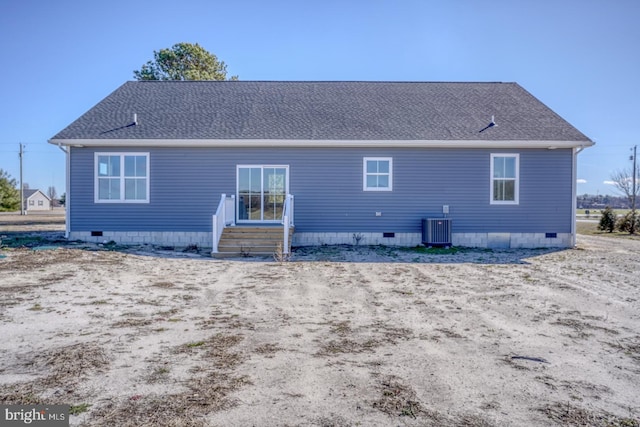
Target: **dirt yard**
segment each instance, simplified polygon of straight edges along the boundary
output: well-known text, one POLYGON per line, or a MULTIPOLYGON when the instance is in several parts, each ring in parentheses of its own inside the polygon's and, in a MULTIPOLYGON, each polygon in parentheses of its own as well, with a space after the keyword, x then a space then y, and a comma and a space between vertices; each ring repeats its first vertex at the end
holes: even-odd
POLYGON ((278 263, 271 259, 214 260, 202 254, 143 247, 100 246, 60 241, 60 223, 19 226, 0 216, 0 325, 0 404, 19 403, 71 404, 71 425, 114 426, 517 426, 545 425, 640 426, 640 241, 580 235, 578 249, 516 251, 395 249, 383 247, 327 247, 296 251, 289 262, 278 263))

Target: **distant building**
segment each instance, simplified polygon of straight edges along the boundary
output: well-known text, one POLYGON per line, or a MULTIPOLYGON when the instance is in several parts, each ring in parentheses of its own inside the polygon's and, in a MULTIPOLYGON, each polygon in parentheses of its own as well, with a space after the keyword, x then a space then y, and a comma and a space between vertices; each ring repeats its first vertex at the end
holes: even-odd
POLYGON ((24 197, 24 210, 29 211, 43 211, 51 209, 51 201, 48 196, 41 191, 37 189, 23 189, 24 197))

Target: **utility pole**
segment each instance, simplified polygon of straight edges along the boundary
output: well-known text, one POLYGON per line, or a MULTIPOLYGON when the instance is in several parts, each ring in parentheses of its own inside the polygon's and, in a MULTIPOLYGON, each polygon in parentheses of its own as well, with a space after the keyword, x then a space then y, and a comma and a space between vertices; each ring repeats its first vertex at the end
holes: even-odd
POLYGON ((637 163, 637 145, 635 145, 633 149, 633 161, 632 184, 632 203, 631 234, 635 234, 636 216, 636 204, 637 186, 636 188, 637 182, 637 171, 636 167, 637 163))
POLYGON ((25 215, 24 204, 24 197, 23 176, 23 145, 21 142, 19 145, 20 173, 20 198, 21 215, 25 215))

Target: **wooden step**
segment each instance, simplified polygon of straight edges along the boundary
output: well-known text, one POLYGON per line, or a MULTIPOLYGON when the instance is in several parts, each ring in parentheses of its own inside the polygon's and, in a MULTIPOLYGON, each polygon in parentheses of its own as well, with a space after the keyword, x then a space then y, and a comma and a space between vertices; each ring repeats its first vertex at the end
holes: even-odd
MULTIPOLYGON (((226 227, 223 231, 218 247, 218 252, 212 254, 215 258, 234 257, 261 256, 274 256, 278 249, 283 243, 283 228, 276 226, 271 227, 241 226, 239 227, 226 227)), ((291 237, 294 231, 292 226, 290 230, 289 251, 291 246, 291 237)))

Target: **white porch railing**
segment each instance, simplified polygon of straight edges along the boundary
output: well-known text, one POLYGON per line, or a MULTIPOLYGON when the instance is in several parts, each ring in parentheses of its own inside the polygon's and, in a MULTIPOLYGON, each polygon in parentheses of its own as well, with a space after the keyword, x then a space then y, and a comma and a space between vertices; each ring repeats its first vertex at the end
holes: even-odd
POLYGON ((235 225, 235 195, 227 196, 226 194, 222 194, 216 212, 213 216, 212 221, 213 240, 212 245, 212 253, 218 253, 218 245, 225 226, 230 225, 235 225))
POLYGON ((289 249, 290 229, 294 224, 293 220, 294 216, 294 196, 288 193, 285 198, 283 210, 282 222, 283 226, 283 254, 289 254, 289 249))

